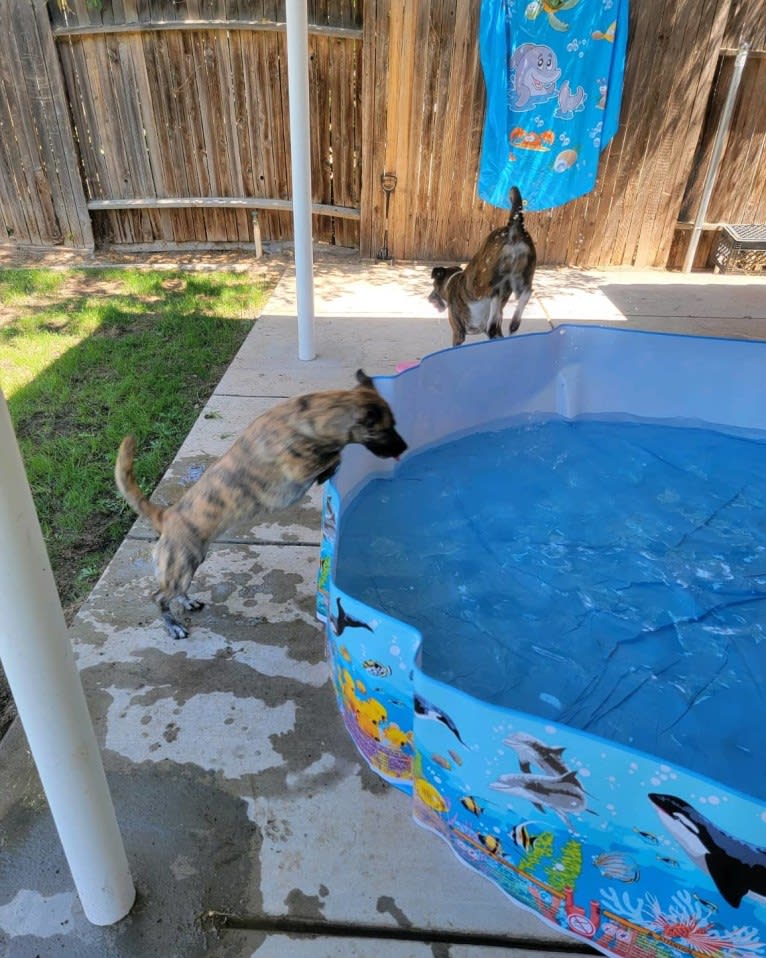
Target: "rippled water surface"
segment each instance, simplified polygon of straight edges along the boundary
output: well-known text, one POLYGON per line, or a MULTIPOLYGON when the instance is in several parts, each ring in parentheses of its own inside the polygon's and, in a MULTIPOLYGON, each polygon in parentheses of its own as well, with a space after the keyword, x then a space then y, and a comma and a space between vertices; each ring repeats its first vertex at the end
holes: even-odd
POLYGON ((343 513, 336 571, 338 586, 368 604, 416 626, 422 633, 424 671, 487 701, 556 720, 673 761, 754 795, 766 795, 766 763, 759 759, 766 700, 766 443, 699 429, 627 422, 551 420, 479 433, 404 458, 393 478, 369 481, 343 513))

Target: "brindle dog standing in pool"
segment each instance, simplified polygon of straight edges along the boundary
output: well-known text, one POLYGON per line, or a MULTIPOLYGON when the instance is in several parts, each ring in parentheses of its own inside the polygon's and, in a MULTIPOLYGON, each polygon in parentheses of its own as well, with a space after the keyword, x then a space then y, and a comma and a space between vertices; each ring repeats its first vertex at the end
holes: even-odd
POLYGON ((204 604, 186 595, 193 576, 205 557, 210 544, 233 523, 286 508, 303 497, 314 482, 320 483, 332 476, 340 462, 340 451, 349 443, 360 443, 380 458, 397 457, 408 447, 396 430, 393 412, 362 369, 355 374, 359 385, 350 390, 333 390, 302 395, 277 405, 253 421, 229 449, 174 505, 164 508, 150 502, 137 485, 133 469, 135 439, 128 435, 121 444, 115 468, 116 484, 133 511, 148 518, 160 536, 153 552, 159 588, 154 595, 171 638, 186 638, 188 631, 173 615, 169 604, 175 599, 186 610, 199 610, 204 604))
POLYGON ((517 304, 509 328, 509 335, 519 328, 523 312, 531 295, 536 262, 535 246, 525 227, 522 209, 522 197, 516 186, 510 189, 511 210, 507 225, 491 232, 466 267, 435 267, 432 271, 433 289, 428 298, 439 310, 447 309, 453 336, 452 346, 461 346, 467 333, 486 332, 490 339, 502 336, 503 310, 513 292, 517 297, 517 304))

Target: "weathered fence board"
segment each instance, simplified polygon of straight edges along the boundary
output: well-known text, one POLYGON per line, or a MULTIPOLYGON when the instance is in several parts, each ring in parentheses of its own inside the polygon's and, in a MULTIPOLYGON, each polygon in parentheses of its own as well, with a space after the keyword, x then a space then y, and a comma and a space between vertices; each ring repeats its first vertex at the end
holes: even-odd
MULTIPOLYGON (((263 238, 283 241, 292 237, 289 114, 284 21, 258 21, 260 16, 284 17, 283 4, 223 3, 111 2, 95 10, 82 0, 70 0, 67 10, 52 6, 54 29, 70 95, 75 128, 86 144, 81 154, 98 243, 140 244, 201 242, 240 245, 253 239, 252 215, 244 203, 194 205, 190 200, 206 198, 281 200, 282 207, 264 202, 258 215, 263 238), (156 206, 155 199, 190 199, 187 209, 156 206), (93 205, 99 200, 112 200, 111 207, 93 205)), ((311 28, 312 180, 315 237, 320 240, 357 246, 361 175, 358 136, 360 130, 358 76, 362 65, 358 4, 345 0, 339 3, 311 4, 318 21, 311 28)))
POLYGON ((66 245, 87 249, 93 247, 93 237, 87 212, 59 66, 43 0, 5 0, 0 6, 0 215, 3 221, 0 242, 24 246, 66 245))
MULTIPOLYGON (((254 214, 266 241, 292 238, 290 146, 284 0, 66 0, 5 0, 0 3, 0 210, 8 243, 136 246, 150 248, 251 243, 254 214)), ((484 86, 478 51, 479 0, 309 0, 312 199, 314 238, 400 259, 464 261, 506 214, 476 199, 476 184, 484 114, 484 86)), ((679 266, 699 197, 735 49, 745 39, 752 48, 708 218, 710 224, 766 218, 766 0, 642 0, 631 3, 630 35, 620 131, 602 156, 597 186, 590 194, 562 207, 526 217, 543 264, 679 266)), ((711 227, 700 245, 696 264, 704 267, 715 236, 711 227)))

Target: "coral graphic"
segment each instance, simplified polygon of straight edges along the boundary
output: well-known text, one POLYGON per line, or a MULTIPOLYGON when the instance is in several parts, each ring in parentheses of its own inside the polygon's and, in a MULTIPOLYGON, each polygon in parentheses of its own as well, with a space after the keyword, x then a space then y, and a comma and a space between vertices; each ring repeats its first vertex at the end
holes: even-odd
POLYGON ((649 892, 633 901, 627 891, 619 895, 615 889, 601 889, 602 905, 615 914, 654 932, 665 941, 682 945, 696 954, 706 956, 759 956, 763 954, 766 944, 760 940, 757 928, 742 926, 726 930, 711 922, 712 911, 698 900, 687 890, 676 891, 671 897, 669 907, 663 908, 658 898, 649 892))

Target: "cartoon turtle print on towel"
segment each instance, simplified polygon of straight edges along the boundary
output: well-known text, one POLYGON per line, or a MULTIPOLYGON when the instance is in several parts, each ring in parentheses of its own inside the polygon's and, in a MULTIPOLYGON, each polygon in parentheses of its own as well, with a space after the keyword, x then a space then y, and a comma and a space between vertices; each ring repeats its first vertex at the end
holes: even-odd
POLYGON ((540 14, 544 12, 547 16, 549 25, 555 30, 562 32, 568 31, 569 25, 558 18, 557 13, 571 9, 579 3, 579 0, 532 0, 527 6, 525 12, 525 17, 530 20, 534 20, 538 18, 540 14))

